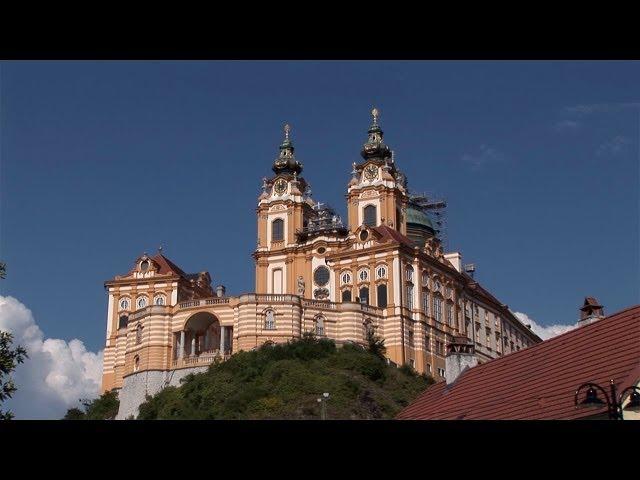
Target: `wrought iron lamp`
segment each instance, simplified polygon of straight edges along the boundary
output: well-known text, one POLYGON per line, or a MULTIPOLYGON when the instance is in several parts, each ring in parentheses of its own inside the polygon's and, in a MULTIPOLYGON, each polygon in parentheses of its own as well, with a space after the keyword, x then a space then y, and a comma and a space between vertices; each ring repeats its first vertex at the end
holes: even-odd
POLYGON ((577 408, 592 408, 597 409, 605 406, 607 407, 609 419, 618 420, 623 420, 623 411, 640 412, 640 387, 632 386, 625 388, 618 396, 616 387, 613 380, 610 380, 610 394, 607 394, 606 390, 598 384, 592 383, 585 383, 579 386, 575 393, 574 403, 577 408), (628 391, 630 392, 629 401, 626 406, 622 407, 623 399, 628 391), (579 402, 578 399, 580 392, 586 388, 586 393, 584 399, 579 402), (605 399, 604 401, 598 396, 598 392, 602 393, 605 399))

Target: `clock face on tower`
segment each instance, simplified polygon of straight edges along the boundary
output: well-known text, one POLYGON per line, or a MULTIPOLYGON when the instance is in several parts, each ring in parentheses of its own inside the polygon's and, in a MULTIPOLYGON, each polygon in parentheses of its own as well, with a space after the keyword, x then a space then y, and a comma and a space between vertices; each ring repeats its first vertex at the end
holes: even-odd
POLYGON ((378 174, 378 168, 374 165, 368 165, 364 170, 364 175, 367 180, 373 180, 377 178, 378 174))
POLYGON ((281 195, 285 193, 287 188, 287 183, 284 179, 280 178, 275 182, 274 186, 274 190, 277 195, 281 195))

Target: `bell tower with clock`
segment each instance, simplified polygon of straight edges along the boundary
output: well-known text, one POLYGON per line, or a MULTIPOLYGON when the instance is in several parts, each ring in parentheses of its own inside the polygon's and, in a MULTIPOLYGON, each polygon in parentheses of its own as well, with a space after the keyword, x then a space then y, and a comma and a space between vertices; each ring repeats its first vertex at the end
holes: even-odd
POLYGON ((386 225, 406 235, 406 225, 405 216, 408 200, 408 196, 405 176, 397 169, 389 147, 383 142, 383 132, 378 123, 379 111, 375 107, 372 111, 373 122, 368 131, 368 138, 361 151, 363 160, 360 164, 353 163, 352 177, 348 185, 347 199, 348 203, 348 216, 349 230, 353 232, 363 224, 372 227, 386 225))
POLYGON ((295 158, 295 149, 290 137, 291 127, 285 124, 284 129, 285 137, 279 148, 279 155, 275 160, 272 168, 274 175, 270 178, 263 179, 262 192, 258 199, 257 216, 258 237, 256 250, 253 255, 256 261, 256 292, 276 294, 295 293, 296 287, 296 272, 293 264, 297 242, 296 234, 306 226, 306 220, 313 209, 313 203, 308 194, 310 189, 304 178, 300 176, 304 165, 295 158))

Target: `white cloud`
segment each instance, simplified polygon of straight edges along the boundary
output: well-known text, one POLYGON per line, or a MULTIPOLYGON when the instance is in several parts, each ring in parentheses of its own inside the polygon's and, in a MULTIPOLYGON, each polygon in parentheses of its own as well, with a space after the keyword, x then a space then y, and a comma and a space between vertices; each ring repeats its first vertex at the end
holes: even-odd
POLYGON ((627 150, 628 146, 631 142, 629 138, 619 135, 601 144, 596 151, 596 155, 601 156, 614 156, 624 152, 627 150))
POLYGON ((30 310, 23 304, 12 296, 0 296, 0 330, 12 332, 14 339, 14 345, 23 345, 30 357, 17 367, 12 376, 17 389, 12 398, 2 405, 3 410, 10 409, 14 414, 16 419, 61 419, 68 407, 77 406, 79 398, 93 398, 98 395, 101 380, 102 360, 102 351, 95 353, 88 351, 81 340, 75 339, 68 342, 60 339, 45 338, 43 333, 36 323, 30 310))
POLYGON ((545 340, 569 331, 577 327, 575 324, 568 325, 564 324, 559 324, 544 326, 538 324, 525 313, 517 312, 513 312, 516 317, 525 325, 531 325, 531 330, 544 340, 545 340))
POLYGON ((636 108, 640 108, 640 102, 625 102, 621 103, 610 103, 588 104, 578 105, 567 107, 564 109, 567 113, 581 115, 587 115, 595 113, 607 113, 636 108))
POLYGON ((505 156, 495 148, 483 144, 479 148, 478 152, 471 154, 467 153, 462 155, 462 160, 470 164, 473 170, 477 170, 483 167, 487 163, 505 160, 505 156))

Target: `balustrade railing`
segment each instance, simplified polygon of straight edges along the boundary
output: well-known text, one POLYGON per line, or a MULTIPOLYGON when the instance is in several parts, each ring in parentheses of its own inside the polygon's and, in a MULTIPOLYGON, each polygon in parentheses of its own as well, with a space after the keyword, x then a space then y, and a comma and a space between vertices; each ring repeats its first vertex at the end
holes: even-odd
POLYGON ((218 350, 212 350, 210 351, 202 352, 197 355, 190 355, 179 358, 173 360, 172 365, 175 368, 199 366, 209 365, 217 359, 224 361, 230 357, 231 353, 228 352, 223 354, 218 350))
POLYGON ((307 307, 323 309, 330 309, 334 310, 337 309, 337 305, 335 302, 320 300, 302 300, 302 307, 307 307))
POLYGON ((177 305, 181 309, 186 308, 190 308, 204 305, 227 304, 229 303, 230 299, 229 297, 214 297, 212 298, 200 299, 192 300, 181 302, 177 305))

